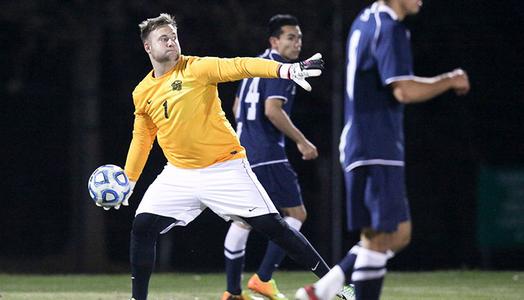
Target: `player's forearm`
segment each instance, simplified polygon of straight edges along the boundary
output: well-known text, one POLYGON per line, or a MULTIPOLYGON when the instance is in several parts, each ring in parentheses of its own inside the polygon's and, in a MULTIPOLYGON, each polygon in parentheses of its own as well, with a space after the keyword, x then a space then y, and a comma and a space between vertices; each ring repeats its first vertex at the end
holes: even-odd
POLYGON ((203 78, 206 82, 215 83, 240 80, 240 79, 257 77, 266 78, 279 78, 278 72, 280 65, 278 62, 260 58, 239 58, 241 57, 227 59, 207 57, 201 59, 193 64, 192 68, 198 78, 203 78))
POLYGON ((452 88, 452 79, 444 74, 438 76, 429 78, 421 77, 416 77, 411 80, 407 80, 395 82, 392 83, 393 93, 396 99, 400 102, 406 104, 424 102, 429 100, 447 91, 452 88))
POLYGON ((302 133, 292 122, 288 115, 281 109, 276 109, 266 114, 267 117, 274 126, 286 136, 292 140, 296 143, 303 142, 306 138, 302 133))
POLYGON ((130 180, 136 182, 139 178, 144 168, 152 146, 153 141, 149 138, 151 137, 138 135, 134 133, 133 138, 130 145, 124 169, 130 180))
POLYGON ((124 170, 130 179, 131 181, 137 181, 145 165, 154 141, 156 136, 157 129, 148 117, 142 114, 135 114, 135 118, 133 128, 133 137, 129 149, 124 170))

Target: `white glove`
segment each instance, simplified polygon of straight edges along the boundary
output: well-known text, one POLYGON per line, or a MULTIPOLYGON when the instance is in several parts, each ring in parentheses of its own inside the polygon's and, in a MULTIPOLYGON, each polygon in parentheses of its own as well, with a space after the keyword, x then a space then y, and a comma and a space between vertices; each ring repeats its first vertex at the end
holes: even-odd
POLYGON ((280 78, 288 79, 292 80, 304 89, 311 92, 312 87, 305 79, 309 77, 315 77, 320 76, 324 67, 323 66, 324 62, 320 53, 316 53, 316 54, 306 60, 297 63, 287 64, 282 64, 279 70, 279 74, 280 78))
MULTIPOLYGON (((129 192, 126 195, 124 199, 121 204, 116 205, 113 207, 117 210, 119 209, 121 205, 126 206, 130 205, 129 204, 128 201, 130 197, 133 192, 136 182, 130 180, 129 182, 130 188, 129 192)), ((102 206, 104 210, 108 210, 112 208, 110 207, 104 206, 97 204, 98 206, 102 206)))

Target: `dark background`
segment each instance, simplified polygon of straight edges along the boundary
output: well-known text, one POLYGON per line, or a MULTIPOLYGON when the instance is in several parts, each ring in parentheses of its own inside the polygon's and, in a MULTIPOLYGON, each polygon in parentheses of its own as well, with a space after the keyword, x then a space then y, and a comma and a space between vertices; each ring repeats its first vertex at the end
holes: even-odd
MULTIPOLYGON (((2 144, 1 148, 0 271, 21 272, 110 272, 127 271, 129 232, 134 212, 144 191, 166 162, 157 145, 153 151, 128 208, 105 212, 90 202, 86 187, 88 176, 99 165, 111 163, 123 166, 131 136, 133 113, 131 90, 152 68, 139 39, 137 23, 164 11, 177 17, 182 53, 191 55, 229 57, 258 55, 267 47, 266 22, 275 13, 291 13, 299 18, 304 36, 302 59, 320 51, 326 60, 326 71, 321 78, 311 80, 313 92, 299 91, 293 114, 295 122, 318 148, 321 156, 314 162, 302 162, 292 142, 288 144, 290 158, 299 176, 309 216, 303 231, 329 263, 335 263, 358 237, 344 230, 343 187, 337 147, 341 127, 346 35, 353 18, 369 1, 287 1, 283 0, 261 1, 118 1, 39 1, 19 0, 0 3, 0 38, 2 144)), ((424 270, 450 268, 486 268, 509 269, 523 267, 524 244, 488 250, 477 242, 478 176, 481 167, 522 167, 524 162, 523 81, 523 4, 517 0, 496 1, 480 0, 426 0, 420 14, 405 21, 411 30, 416 75, 433 76, 462 66, 469 74, 473 90, 467 97, 458 98, 449 92, 430 102, 406 107, 407 186, 412 210, 414 228, 412 245, 390 262, 393 270, 424 270)), ((185 228, 176 228, 160 240, 159 268, 163 270, 223 270, 223 241, 228 224, 208 211, 185 228)), ((264 250, 265 242, 260 236, 252 233, 247 256, 247 269, 254 269, 264 250)), ((236 82, 219 86, 224 109, 230 118, 236 82)), ((283 267, 294 268, 298 266, 288 260, 283 267)))

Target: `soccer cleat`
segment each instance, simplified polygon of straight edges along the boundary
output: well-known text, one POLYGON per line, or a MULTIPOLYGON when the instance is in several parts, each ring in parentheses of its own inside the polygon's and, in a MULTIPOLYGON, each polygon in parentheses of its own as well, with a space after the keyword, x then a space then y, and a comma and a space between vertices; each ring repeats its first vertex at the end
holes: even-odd
POLYGON ((232 294, 227 291, 225 291, 222 296, 221 299, 222 300, 264 300, 258 297, 255 297, 246 292, 242 292, 242 294, 240 295, 234 295, 232 294))
POLYGON ((319 300, 315 293, 315 289, 313 285, 308 285, 298 289, 295 295, 295 300, 319 300))
POLYGON ((262 281, 256 273, 249 279, 247 287, 252 291, 268 298, 271 300, 288 300, 288 298, 278 290, 276 283, 274 279, 272 279, 267 282, 262 281))
POLYGON ((337 299, 346 300, 355 300, 355 293, 354 286, 350 284, 351 285, 344 285, 341 290, 337 293, 337 299))

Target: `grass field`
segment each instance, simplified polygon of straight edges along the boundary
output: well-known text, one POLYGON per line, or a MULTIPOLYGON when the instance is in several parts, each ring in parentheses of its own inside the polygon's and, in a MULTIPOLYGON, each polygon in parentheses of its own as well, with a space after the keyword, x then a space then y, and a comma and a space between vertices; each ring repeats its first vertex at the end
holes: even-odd
MULTIPOLYGON (((404 300, 435 299, 524 299, 524 272, 490 272, 468 271, 441 271, 439 272, 392 272, 388 274, 383 291, 382 299, 387 300, 400 299, 404 300)), ((99 300, 112 299, 123 300, 129 297, 130 284, 129 275, 22 275, 0 274, 0 300, 42 299, 65 300, 99 300)), ((153 275, 150 287, 150 300, 190 300, 219 299, 224 289, 225 283, 225 277, 223 273, 200 274, 194 273, 164 273, 153 275)), ((307 272, 284 272, 280 271, 275 276, 281 291, 291 298, 298 287, 314 280, 314 276, 307 272)), ((249 273, 243 277, 248 278, 249 273)))

